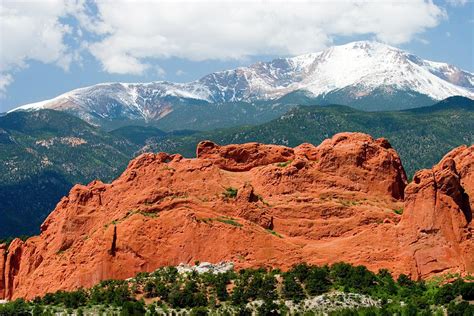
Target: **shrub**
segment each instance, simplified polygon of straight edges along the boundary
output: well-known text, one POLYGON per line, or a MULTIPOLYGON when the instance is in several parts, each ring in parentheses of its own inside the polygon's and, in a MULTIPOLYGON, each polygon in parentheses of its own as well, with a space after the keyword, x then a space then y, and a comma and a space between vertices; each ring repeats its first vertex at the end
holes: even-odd
POLYGON ((229 218, 218 218, 217 220, 220 222, 234 226, 238 227, 242 227, 243 225, 237 222, 233 219, 229 218))
POLYGON ((231 187, 227 187, 229 188, 226 188, 224 193, 222 194, 227 198, 235 198, 237 197, 238 189, 231 187))
POLYGON ((463 282, 463 283, 460 287, 460 294, 464 300, 474 300, 474 282, 463 282))
POLYGON ((193 316, 207 316, 208 314, 208 308, 203 306, 199 306, 201 307, 195 307, 191 310, 190 315, 193 316))
POLYGON ((312 267, 306 278, 305 282, 305 286, 307 291, 310 296, 319 295, 325 293, 329 291, 331 285, 331 281, 329 279, 329 272, 327 268, 321 267, 312 267))
POLYGON ((310 267, 305 263, 299 263, 301 264, 294 265, 291 270, 288 271, 288 273, 295 275, 295 276, 300 282, 304 282, 308 276, 310 271, 310 267))
POLYGON ((395 212, 393 213, 396 213, 398 215, 402 215, 404 210, 403 208, 399 208, 397 209, 392 210, 395 212))
POLYGON ((291 164, 293 160, 287 160, 289 161, 282 162, 277 164, 278 167, 282 168, 286 167, 291 164))
POLYGON ((5 316, 31 316, 28 305, 23 299, 17 299, 15 301, 0 305, 0 315, 5 316))
POLYGON ((90 299, 93 304, 102 304, 109 305, 122 306, 126 302, 133 301, 129 287, 127 281, 109 280, 107 281, 103 281, 98 285, 92 288, 90 292, 90 299))
POLYGON ((188 281, 185 285, 181 290, 177 284, 169 293, 168 301, 173 307, 186 308, 191 307, 206 306, 208 303, 206 295, 200 292, 195 281, 188 281))
POLYGON ((143 301, 137 301, 133 302, 129 301, 125 301, 122 307, 122 309, 120 315, 127 316, 140 316, 145 315, 146 312, 143 301))
POLYGON ((457 304, 453 302, 449 303, 447 311, 448 311, 448 315, 453 316, 457 316, 474 315, 474 306, 465 301, 463 301, 457 304))
POLYGON ((305 295, 302 287, 295 279, 294 275, 290 274, 286 274, 284 277, 283 282, 282 294, 284 298, 289 299, 295 302, 299 302, 305 298, 305 295))

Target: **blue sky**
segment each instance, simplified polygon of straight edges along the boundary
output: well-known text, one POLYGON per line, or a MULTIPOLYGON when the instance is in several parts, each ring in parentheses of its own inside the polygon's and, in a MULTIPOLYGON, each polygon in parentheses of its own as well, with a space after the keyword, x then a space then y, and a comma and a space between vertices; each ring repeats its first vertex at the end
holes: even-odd
POLYGON ((102 82, 144 82, 158 80, 191 81, 211 72, 250 64, 257 61, 317 51, 329 46, 341 44, 356 40, 378 40, 409 51, 423 58, 450 63, 470 72, 474 72, 474 2, 464 0, 436 1, 413 0, 409 1, 383 1, 379 4, 355 2, 258 1, 250 2, 208 2, 196 1, 194 6, 188 3, 160 1, 70 1, 60 0, 23 2, 4 0, 0 5, 0 112, 24 104, 51 98, 72 89, 102 82))

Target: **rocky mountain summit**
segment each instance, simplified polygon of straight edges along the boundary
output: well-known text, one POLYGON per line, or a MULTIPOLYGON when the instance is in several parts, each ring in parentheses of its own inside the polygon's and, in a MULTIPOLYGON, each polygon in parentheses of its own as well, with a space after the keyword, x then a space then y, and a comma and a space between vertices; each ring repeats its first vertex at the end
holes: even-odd
POLYGON ((433 169, 419 171, 409 185, 399 157, 387 140, 359 133, 340 133, 318 145, 303 144, 294 148, 256 143, 221 146, 206 140, 197 146, 197 158, 189 159, 176 155, 146 153, 132 160, 123 174, 109 185, 96 180, 87 186, 77 185, 61 201, 41 226, 41 234, 24 241, 16 239, 8 246, 0 247, 0 298, 30 298, 61 289, 67 290, 91 286, 105 279, 126 279, 141 271, 153 271, 158 267, 183 263, 232 261, 236 268, 270 266, 286 269, 296 263, 324 264, 342 261, 365 265, 373 271, 386 267, 396 274, 405 273, 416 279, 449 272, 474 273, 474 253, 472 211, 474 207, 474 146, 461 146, 450 152, 433 169))
POLYGON ((429 105, 454 95, 474 98, 474 75, 452 65, 426 60, 402 50, 379 42, 360 41, 327 48, 323 51, 287 58, 280 58, 267 62, 259 62, 249 66, 212 73, 192 82, 180 83, 161 81, 146 83, 104 83, 71 91, 52 99, 22 106, 14 110, 28 110, 51 109, 69 112, 91 123, 98 125, 119 125, 126 121, 158 124, 161 128, 170 129, 178 127, 189 129, 209 129, 196 121, 212 120, 212 127, 219 127, 268 121, 286 112, 290 104, 342 104, 365 110, 396 110, 429 105), (238 117, 230 120, 228 116, 238 117))

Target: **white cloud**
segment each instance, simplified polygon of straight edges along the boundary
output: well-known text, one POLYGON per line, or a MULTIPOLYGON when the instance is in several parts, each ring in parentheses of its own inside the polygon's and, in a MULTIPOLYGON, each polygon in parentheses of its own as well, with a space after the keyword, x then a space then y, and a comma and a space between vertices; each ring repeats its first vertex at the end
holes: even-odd
POLYGON ((424 45, 428 45, 430 42, 427 40, 423 38, 417 38, 416 40, 424 45))
POLYGON ((155 70, 156 74, 159 78, 164 78, 166 74, 165 68, 164 70, 163 68, 159 66, 155 66, 155 70))
POLYGON ((224 0, 163 0, 159 1, 139 0, 98 0, 94 2, 83 0, 35 0, 25 1, 1 0, 0 5, 0 73, 9 74, 26 66, 30 59, 53 64, 66 69, 74 62, 80 62, 80 54, 86 49, 100 62, 104 71, 111 73, 141 75, 148 71, 160 72, 153 60, 174 57, 197 61, 209 59, 240 60, 257 55, 293 55, 320 50, 330 45, 336 36, 366 35, 387 43, 395 45, 411 41, 428 28, 435 27, 446 15, 445 11, 430 0, 415 0, 405 1, 389 0, 371 1, 359 0, 355 1, 265 0, 238 1, 224 0), (66 36, 72 38, 78 43, 76 48, 68 46, 65 40, 66 36), (78 23, 71 24, 70 19, 74 19, 78 23))
POLYGON ((453 6, 463 6, 469 1, 465 0, 447 0, 447 3, 453 6))
POLYGON ((64 1, 57 0, 33 1, 11 1, 7 0, 1 2, 0 9, 0 27, 1 37, 0 72, 10 71, 24 67, 28 60, 35 60, 47 63, 54 63, 65 69, 69 67, 72 58, 70 50, 64 42, 64 37, 71 32, 71 27, 59 21, 59 17, 66 15, 68 8, 64 1))
POLYGON ((0 98, 6 97, 5 96, 6 90, 8 85, 10 85, 13 81, 13 77, 9 74, 4 74, 0 73, 0 98))
POLYGON ((184 70, 180 69, 178 69, 175 73, 176 76, 181 76, 186 74, 186 72, 184 70))
POLYGON ((435 27, 446 15, 445 11, 428 0, 392 1, 272 1, 268 0, 238 1, 223 0, 219 1, 129 1, 121 0, 117 1, 97 0, 98 18, 88 30, 104 35, 103 39, 90 45, 90 51, 102 64, 105 71, 113 73, 124 73, 141 74, 151 66, 145 61, 154 58, 178 57, 191 60, 220 59, 241 59, 253 55, 292 55, 317 51, 331 44, 336 35, 369 35, 380 41, 395 45, 408 42, 427 28, 435 27))
POLYGON ((65 70, 69 69, 70 64, 78 57, 77 53, 72 51, 64 42, 65 36, 72 32, 72 27, 66 23, 60 21, 60 18, 79 11, 82 5, 79 1, 56 0, 24 1, 2 0, 0 4, 0 95, 4 95, 7 87, 13 80, 12 74, 28 65, 28 61, 34 60, 57 65, 65 70))

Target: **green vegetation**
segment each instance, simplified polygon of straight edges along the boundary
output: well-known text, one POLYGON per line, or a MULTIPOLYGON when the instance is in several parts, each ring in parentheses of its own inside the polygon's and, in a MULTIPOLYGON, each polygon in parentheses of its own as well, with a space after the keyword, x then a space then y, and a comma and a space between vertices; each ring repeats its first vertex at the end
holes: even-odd
POLYGON ((220 217, 216 219, 216 220, 221 222, 227 224, 238 227, 242 227, 243 225, 239 223, 234 219, 233 218, 221 217, 220 217))
POLYGON ((130 158, 139 147, 122 138, 111 135, 71 115, 59 111, 46 110, 35 112, 14 112, 0 117, 0 209, 2 216, 0 223, 0 238, 28 234, 35 234, 39 232, 39 226, 60 200, 76 183, 86 184, 95 179, 109 181, 119 175, 127 165, 130 158))
MULTIPOLYGON (((301 96, 294 99, 287 95, 282 106, 276 109, 269 103, 265 108, 265 121, 270 120, 278 112, 281 117, 260 125, 238 127, 202 132, 185 131, 165 132, 151 126, 128 126, 109 132, 97 128, 67 113, 49 110, 33 112, 14 112, 0 117, 0 208, 2 215, 0 226, 0 238, 38 233, 39 225, 75 183, 85 184, 95 179, 110 181, 119 175, 133 156, 144 146, 147 151, 164 151, 194 157, 197 143, 204 139, 210 139, 220 144, 239 143, 254 141, 294 146, 307 142, 317 144, 338 132, 364 132, 376 137, 386 137, 400 155, 410 178, 416 170, 430 167, 456 146, 474 143, 474 101, 460 97, 453 97, 429 107, 403 111, 381 112, 365 112, 341 105, 315 106, 315 100, 302 101, 301 96), (287 104, 304 104, 296 107, 287 104)), ((224 114, 231 110, 243 115, 221 126, 235 125, 249 111, 255 111, 251 105, 235 103, 218 109, 224 114)), ((176 110, 166 116, 168 130, 174 126, 187 126, 192 122, 182 122, 182 114, 190 108, 177 106, 176 110)), ((202 114, 202 129, 209 129, 217 123, 206 116, 210 110, 206 107, 201 107, 206 109, 202 114)), ((236 189, 223 193, 228 198, 235 198, 236 189)), ((282 168, 289 165, 288 161, 277 164, 282 168)), ((260 121, 247 121, 248 125, 260 123, 260 121)), ((163 167, 172 172, 173 168, 163 167)), ((258 116, 263 118, 259 109, 258 116)))
POLYGON ((267 229, 267 233, 268 231, 269 233, 274 235, 280 238, 282 238, 284 237, 273 230, 269 229, 267 229))
POLYGON ((235 220, 234 218, 222 216, 223 217, 211 218, 201 218, 197 219, 198 222, 202 222, 208 224, 212 224, 213 221, 217 221, 220 222, 237 227, 242 227, 243 225, 235 220))
POLYGON ((307 142, 317 145, 327 138, 339 132, 364 132, 376 137, 386 137, 401 157, 405 169, 410 178, 417 169, 430 168, 440 160, 447 152, 460 145, 474 143, 474 101, 460 97, 452 97, 429 107, 411 110, 384 112, 365 112, 341 105, 319 106, 300 106, 293 109, 279 118, 263 124, 254 126, 236 127, 192 134, 183 136, 173 136, 149 145, 156 151, 178 152, 191 158, 194 154, 197 143, 203 139, 208 139, 220 144, 254 142, 272 143, 290 146, 296 146, 302 143, 307 142))
POLYGON ((236 198, 238 193, 238 189, 231 187, 227 187, 229 188, 226 188, 223 194, 224 197, 229 198, 236 198))
POLYGON ((399 215, 402 215, 404 210, 402 206, 401 208, 396 209, 392 210, 395 211, 393 212, 399 215))
POLYGON ((24 241, 30 237, 32 236, 26 235, 20 235, 22 236, 14 237, 0 238, 0 244, 6 244, 7 246, 8 247, 13 240, 17 238, 24 241))
POLYGON ((0 315, 39 315, 59 312, 96 314, 100 311, 113 315, 154 315, 185 310, 192 315, 250 315, 252 311, 259 315, 284 315, 288 314, 315 315, 321 313, 321 308, 330 315, 442 315, 446 310, 448 315, 474 315, 474 306, 468 303, 474 300, 474 283, 459 278, 450 283, 414 281, 402 274, 395 281, 388 270, 381 270, 377 273, 373 273, 363 266, 354 266, 344 263, 337 263, 330 266, 313 266, 302 263, 295 266, 287 271, 261 269, 244 269, 237 272, 229 271, 220 274, 189 272, 180 274, 175 267, 161 268, 151 273, 140 272, 135 278, 125 281, 113 280, 103 281, 89 290, 80 289, 72 292, 58 291, 30 301, 18 300, 0 305, 0 315), (328 301, 324 306, 308 307, 312 298, 320 295, 328 301))
POLYGON ((291 164, 292 162, 292 160, 289 160, 285 162, 278 163, 277 166, 283 168, 291 164))

